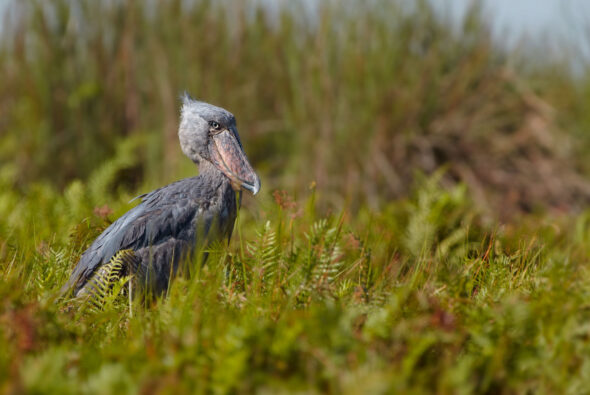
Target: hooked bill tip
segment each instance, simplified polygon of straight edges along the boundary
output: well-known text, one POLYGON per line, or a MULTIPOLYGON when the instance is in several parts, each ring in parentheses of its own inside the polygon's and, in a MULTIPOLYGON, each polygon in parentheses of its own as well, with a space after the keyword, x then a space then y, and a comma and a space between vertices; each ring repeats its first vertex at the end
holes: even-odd
POLYGON ((252 184, 246 182, 242 184, 243 187, 248 190, 254 195, 256 195, 259 191, 261 186, 259 178, 256 175, 255 182, 252 184))

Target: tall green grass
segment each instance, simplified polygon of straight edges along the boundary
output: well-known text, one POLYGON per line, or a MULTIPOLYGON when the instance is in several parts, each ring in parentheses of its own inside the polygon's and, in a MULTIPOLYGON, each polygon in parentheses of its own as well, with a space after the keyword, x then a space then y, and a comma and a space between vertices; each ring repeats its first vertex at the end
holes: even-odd
POLYGON ((87 308, 77 302, 57 299, 58 291, 83 250, 110 220, 129 208, 127 194, 112 199, 112 215, 93 208, 93 193, 87 184, 78 183, 64 194, 44 192, 21 197, 17 211, 0 205, 3 227, 12 214, 20 217, 2 237, 0 267, 0 388, 9 392, 109 393, 154 391, 209 392, 300 391, 357 393, 402 391, 452 393, 491 392, 578 392, 587 387, 587 265, 590 237, 588 212, 576 220, 566 218, 508 227, 487 227, 462 185, 449 190, 440 187, 440 176, 424 179, 407 200, 391 203, 380 213, 362 209, 355 217, 346 212, 316 214, 314 193, 302 200, 277 191, 274 199, 264 199, 251 210, 242 209, 231 247, 213 246, 207 263, 190 278, 176 278, 166 296, 146 306, 139 301, 130 302, 124 285, 87 308))

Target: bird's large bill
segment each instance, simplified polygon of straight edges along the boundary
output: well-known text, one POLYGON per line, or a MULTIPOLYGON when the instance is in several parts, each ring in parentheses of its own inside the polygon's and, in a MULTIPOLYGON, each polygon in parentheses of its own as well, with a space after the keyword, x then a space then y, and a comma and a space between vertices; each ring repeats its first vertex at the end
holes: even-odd
POLYGON ((260 181, 249 162, 242 148, 234 134, 227 129, 213 136, 213 143, 211 149, 211 154, 214 164, 232 181, 232 185, 236 190, 243 188, 249 190, 254 196, 260 190, 260 181))

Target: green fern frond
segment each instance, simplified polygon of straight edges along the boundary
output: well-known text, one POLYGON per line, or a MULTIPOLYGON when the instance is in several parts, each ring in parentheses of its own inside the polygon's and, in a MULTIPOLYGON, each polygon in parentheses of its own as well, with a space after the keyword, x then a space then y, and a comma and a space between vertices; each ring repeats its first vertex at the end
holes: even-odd
POLYGON ((326 219, 321 219, 313 224, 309 232, 304 234, 309 242, 307 258, 304 267, 305 276, 306 280, 310 282, 309 286, 315 289, 332 284, 341 272, 343 252, 338 239, 340 227, 332 227, 326 219))
POLYGON ((126 275, 131 269, 137 265, 137 258, 133 250, 128 249, 118 251, 111 259, 110 261, 100 267, 95 273, 84 288, 79 292, 79 296, 83 296, 92 310, 105 310, 113 306, 115 301, 124 288, 132 276, 126 275))
POLYGON ((319 243, 326 232, 328 228, 328 223, 327 219, 323 218, 313 223, 309 233, 305 232, 305 237, 309 240, 310 244, 315 245, 319 243))
POLYGON ((335 295, 339 298, 343 298, 347 296, 351 293, 354 288, 354 282, 350 279, 345 279, 341 281, 340 281, 337 286, 335 291, 335 295))
POLYGON ((426 178, 422 179, 408 210, 408 220, 403 241, 404 246, 409 253, 416 257, 433 250, 440 242, 439 253, 446 254, 460 245, 466 235, 464 221, 469 222, 472 216, 471 211, 471 205, 464 185, 459 185, 447 190, 441 184, 441 179, 444 174, 444 168, 426 178))
POLYGON ((257 232, 257 238, 255 243, 249 243, 247 246, 247 250, 255 260, 255 264, 262 270, 262 281, 267 282, 276 278, 279 270, 281 259, 276 233, 271 228, 270 221, 267 221, 264 226, 263 229, 257 232))
POLYGON ((323 247, 318 257, 317 262, 313 269, 313 281, 316 283, 320 283, 324 282, 328 283, 332 283, 340 271, 342 262, 340 260, 342 254, 340 246, 336 243, 333 245, 328 245, 323 247))
POLYGON ((37 257, 31 273, 32 282, 35 288, 40 292, 47 292, 51 290, 59 280, 62 270, 69 265, 65 262, 70 258, 65 249, 55 249, 49 246, 46 251, 37 257))

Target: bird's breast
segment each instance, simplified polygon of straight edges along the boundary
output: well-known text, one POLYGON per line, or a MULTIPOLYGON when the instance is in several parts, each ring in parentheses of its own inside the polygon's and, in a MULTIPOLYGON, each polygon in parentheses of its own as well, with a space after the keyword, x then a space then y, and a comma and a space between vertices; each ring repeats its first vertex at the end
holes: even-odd
POLYGON ((207 244, 216 240, 224 239, 228 238, 231 234, 237 214, 237 207, 235 195, 228 182, 222 184, 216 190, 211 190, 206 199, 201 198, 196 207, 193 224, 195 232, 195 237, 197 244, 203 243, 207 244))

